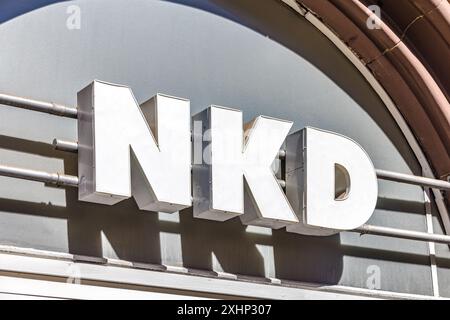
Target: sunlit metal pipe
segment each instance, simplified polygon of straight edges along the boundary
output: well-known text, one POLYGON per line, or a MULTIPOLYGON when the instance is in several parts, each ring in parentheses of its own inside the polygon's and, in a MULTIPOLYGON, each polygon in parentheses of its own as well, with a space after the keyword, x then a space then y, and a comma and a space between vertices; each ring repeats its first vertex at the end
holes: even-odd
POLYGON ((380 179, 410 184, 415 185, 423 186, 445 190, 450 190, 450 182, 418 176, 411 175, 400 173, 388 171, 384 170, 376 169, 376 173, 378 178, 380 179))
MULTIPOLYGON (((4 176, 40 182, 52 184, 59 186, 78 187, 79 183, 79 177, 56 173, 51 173, 2 165, 0 165, 0 176, 4 176)), ((369 234, 392 237, 413 240, 439 243, 450 244, 450 236, 400 229, 379 226, 367 225, 367 224, 350 231, 365 234, 369 234)), ((283 181, 279 181, 280 185, 283 186, 283 181)))
POLYGON ((74 152, 74 153, 78 152, 78 143, 76 142, 62 140, 58 139, 54 139, 53 141, 53 145, 56 150, 70 152, 74 152))
POLYGON ((67 117, 72 118, 77 118, 78 111, 74 108, 65 106, 58 104, 49 102, 45 102, 26 98, 9 95, 4 94, 0 94, 0 104, 11 106, 15 107, 34 111, 47 113, 59 116, 67 117))
POLYGON ((357 232, 363 234, 368 234, 384 236, 406 239, 413 240, 431 242, 447 244, 450 244, 450 236, 446 235, 442 235, 423 232, 407 230, 387 227, 368 225, 366 224, 356 229, 352 230, 352 232, 357 232))
MULTIPOLYGON (((377 178, 379 179, 392 181, 396 182, 422 186, 444 190, 450 190, 450 182, 442 180, 412 175, 395 172, 380 169, 376 169, 377 178)), ((286 150, 280 149, 278 155, 281 160, 286 156, 286 150)))
MULTIPOLYGON (((376 169, 377 178, 379 179, 386 180, 415 185, 423 186, 445 190, 450 190, 450 183, 442 180, 434 179, 418 176, 411 175, 389 171, 378 169, 376 169)), ((53 144, 57 150, 72 152, 78 152, 78 142, 67 141, 56 139, 53 142, 53 144)), ((282 159, 287 155, 285 150, 281 149, 278 154, 279 158, 282 159)), ((285 181, 279 180, 280 185, 284 188, 285 186, 285 181)))
POLYGON ((79 181, 78 177, 57 173, 49 173, 47 172, 28 169, 14 167, 2 165, 0 165, 0 176, 5 176, 15 178, 40 182, 52 184, 59 186, 78 187, 79 181))
MULTIPOLYGON (((78 142, 59 140, 61 139, 54 139, 53 142, 55 149, 63 151, 76 152, 78 151, 78 142)), ((286 156, 286 151, 282 149, 278 151, 278 158, 283 160, 286 156)))

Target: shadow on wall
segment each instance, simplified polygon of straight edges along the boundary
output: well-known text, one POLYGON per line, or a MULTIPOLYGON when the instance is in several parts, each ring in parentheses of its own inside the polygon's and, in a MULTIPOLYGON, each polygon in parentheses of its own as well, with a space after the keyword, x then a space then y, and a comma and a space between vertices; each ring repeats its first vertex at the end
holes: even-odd
MULTIPOLYGON (((161 219, 161 215, 139 211, 133 199, 124 201, 112 207, 79 202, 77 189, 66 189, 66 208, 0 198, 0 209, 14 213, 61 218, 67 220, 69 253, 103 258, 105 250, 105 236, 115 255, 120 259, 137 262, 175 265, 206 270, 221 270, 226 272, 261 277, 275 277, 284 279, 332 284, 339 283, 343 270, 343 256, 351 256, 424 265, 429 266, 429 256, 423 255, 393 253, 388 250, 378 250, 342 245, 340 236, 324 237, 306 237, 275 229, 268 234, 249 232, 238 217, 226 222, 216 222, 194 219, 190 209, 180 212, 179 219, 161 219)), ((281 43, 313 64, 345 91, 368 113, 387 135, 413 171, 418 171, 416 162, 410 150, 387 112, 381 112, 372 106, 378 97, 368 95, 367 90, 360 90, 362 83, 355 72, 346 73, 336 66, 341 62, 317 54, 318 50, 328 50, 323 42, 308 36, 314 27, 306 23, 304 28, 297 28, 298 17, 276 1, 260 1, 255 8, 254 1, 244 0, 237 2, 221 0, 188 2, 189 4, 239 22, 281 43), (307 39, 311 41, 299 41, 295 39, 307 39)), ((65 173, 77 175, 77 156, 56 151, 48 145, 0 135, 0 147, 64 160, 65 173)), ((422 214, 424 204, 390 199, 380 199, 378 206, 390 210, 422 214)), ((188 4, 181 0, 171 2, 188 4)), ((46 1, 33 1, 44 5, 46 1)), ((47 1, 48 4, 58 1, 47 1)))
POLYGON ((0 24, 14 18, 24 14, 31 11, 38 9, 45 6, 60 2, 68 1, 70 0, 29 0, 25 1, 9 0, 2 0, 0 3, 0 24))
MULTIPOLYGON (((73 254, 97 257, 103 257, 104 253, 102 233, 105 235, 118 258, 129 261, 156 264, 168 264, 203 270, 212 270, 257 277, 277 277, 286 279, 330 283, 338 283, 342 270, 342 256, 339 249, 340 244, 339 236, 309 239, 293 234, 289 234, 282 230, 273 230, 271 234, 260 234, 248 232, 238 217, 223 223, 193 218, 192 209, 183 210, 179 215, 179 221, 167 221, 173 219, 160 219, 158 213, 139 211, 133 199, 126 200, 114 206, 95 205, 78 201, 78 191, 74 188, 66 188, 66 207, 62 207, 5 199, 0 199, 0 206, 4 211, 20 214, 67 219, 69 252, 73 254), (258 248, 268 248, 272 253, 262 255, 258 248), (163 237, 164 233, 178 236, 172 239, 163 237)), ((77 175, 77 155, 56 151, 48 144, 33 142, 11 137, 0 136, 0 144, 2 148, 40 155, 45 157, 63 159, 65 172, 73 175, 77 175)))
MULTIPOLYGON (((309 38, 308 34, 313 32, 314 27, 309 24, 302 28, 298 28, 298 15, 292 10, 281 4, 281 1, 259 1, 256 6, 254 0, 229 1, 225 0, 161 0, 200 9, 223 17, 248 27, 274 40, 298 54, 320 70, 343 90, 370 115, 373 120, 380 126, 398 150, 415 174, 421 174, 420 168, 417 167, 416 161, 407 143, 402 139, 398 139, 398 129, 387 112, 378 112, 375 108, 371 108, 367 102, 370 98, 365 90, 361 90, 353 84, 359 82, 353 78, 358 77, 363 78, 359 73, 342 73, 340 69, 333 66, 339 64, 332 59, 323 59, 322 55, 317 55, 317 50, 327 50, 322 43, 315 41, 301 41, 309 38)), ((5 0, 0 3, 0 23, 4 22, 27 12, 49 5, 68 0, 33 0, 25 1, 5 0)))
MULTIPOLYGON (((312 39, 309 35, 318 32, 311 23, 304 24, 300 28, 298 23, 299 15, 291 9, 281 3, 281 0, 259 1, 257 5, 251 0, 230 1, 224 0, 209 0, 208 2, 213 3, 218 7, 227 11, 228 15, 224 16, 268 37, 273 40, 291 50, 313 65, 343 90, 371 117, 389 138, 414 173, 418 175, 422 174, 421 170, 417 165, 417 161, 408 144, 399 133, 399 129, 388 112, 381 112, 373 107, 380 99, 373 91, 369 97, 366 89, 362 90, 356 83, 361 84, 367 82, 359 72, 343 72, 338 66, 343 64, 335 59, 324 59, 323 54, 329 49, 320 37, 312 39)), ((187 3, 182 0, 167 0, 176 3, 187 3)), ((343 53, 340 58, 347 60, 343 53)), ((219 11, 211 12, 220 15, 219 11)), ((208 8, 201 8, 207 11, 208 8)))
MULTIPOLYGON (((352 72, 346 73, 336 66, 341 64, 333 59, 324 59, 322 55, 316 53, 319 51, 324 52, 328 49, 323 42, 315 38, 313 39, 307 35, 315 32, 315 27, 308 23, 298 28, 298 15, 292 10, 283 5, 278 1, 260 1, 257 6, 253 0, 228 1, 224 0, 162 0, 199 9, 218 15, 243 25, 272 39, 296 53, 316 67, 350 96, 358 105, 362 107, 381 128, 390 139, 411 169, 416 174, 421 175, 420 169, 417 165, 415 158, 412 154, 409 146, 404 139, 399 139, 399 130, 388 112, 381 112, 372 106, 379 97, 367 97, 367 90, 362 90, 354 83, 364 83, 363 77, 358 73, 352 72)), ((7 0, 0 3, 0 23, 11 19, 27 12, 49 5, 67 0, 39 0, 21 1, 7 0)))
MULTIPOLYGON (((162 219, 158 213, 139 211, 133 199, 126 200, 114 206, 95 205, 78 201, 78 191, 74 188, 66 188, 66 207, 62 207, 5 199, 0 199, 0 209, 13 213, 66 219, 68 228, 69 253, 100 258, 105 256, 104 239, 105 235, 114 251, 114 256, 107 254, 107 258, 117 258, 129 261, 156 264, 165 264, 203 270, 213 270, 249 276, 334 284, 338 284, 342 274, 344 256, 352 256, 424 265, 429 265, 428 255, 410 254, 341 245, 340 236, 320 237, 311 237, 288 233, 284 229, 263 233, 249 232, 237 217, 226 222, 216 222, 193 218, 192 209, 183 210, 179 215, 179 219, 162 219), (175 237, 164 237, 171 234, 175 237)), ((40 155, 45 157, 63 159, 66 174, 77 175, 77 155, 56 151, 49 145, 6 136, 0 136, 0 144, 2 148, 40 155)), ((421 215, 423 204, 399 200, 380 198, 377 207, 388 210, 393 209, 421 215)))

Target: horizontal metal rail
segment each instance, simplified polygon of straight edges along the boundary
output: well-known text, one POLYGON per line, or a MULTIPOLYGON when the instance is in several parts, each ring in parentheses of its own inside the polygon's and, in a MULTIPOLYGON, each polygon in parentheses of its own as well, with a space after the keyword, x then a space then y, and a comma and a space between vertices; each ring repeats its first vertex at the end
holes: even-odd
POLYGON ((434 179, 423 177, 394 172, 384 170, 376 169, 376 173, 378 178, 380 179, 410 184, 415 185, 423 186, 440 189, 445 190, 450 190, 450 182, 442 180, 434 179))
POLYGON ((76 142, 62 140, 58 139, 54 139, 53 141, 53 145, 56 150, 70 152, 77 153, 78 151, 78 143, 76 142))
MULTIPOLYGON (((79 177, 56 173, 51 173, 2 165, 0 165, 0 176, 4 176, 28 180, 52 184, 59 186, 74 187, 78 187, 79 183, 79 177)), ((450 244, 450 236, 445 235, 441 235, 415 231, 370 225, 365 225, 350 231, 353 232, 357 232, 363 234, 371 234, 413 240, 439 243, 450 244)), ((280 185, 284 188, 283 181, 279 181, 280 185)))
POLYGON ((0 176, 5 176, 15 178, 40 182, 52 184, 59 186, 78 187, 79 183, 79 179, 77 176, 73 176, 57 173, 49 173, 47 172, 20 168, 9 166, 4 165, 0 165, 0 176))
MULTIPOLYGON (((434 179, 418 176, 400 173, 378 169, 375 169, 378 179, 393 181, 403 183, 428 187, 435 188, 443 190, 450 190, 450 182, 442 180, 434 179)), ((72 152, 78 152, 78 145, 76 142, 72 142, 61 140, 55 139, 53 144, 57 150, 72 152)), ((284 159, 286 154, 286 150, 280 150, 278 156, 280 159, 284 159)), ((281 186, 285 188, 285 183, 283 180, 279 180, 281 186)))
POLYGON ((45 102, 26 98, 9 95, 4 94, 0 94, 0 104, 6 105, 29 110, 40 112, 47 113, 59 116, 73 118, 77 118, 78 111, 74 108, 65 106, 58 104, 49 102, 45 102))
MULTIPOLYGON (((75 176, 20 168, 2 165, 0 165, 0 176, 4 176, 34 181, 69 187, 78 187, 79 183, 79 178, 75 176)), ((76 108, 69 107, 50 102, 46 102, 4 94, 0 94, 0 104, 16 107, 29 110, 51 114, 71 118, 77 118, 79 112, 76 108)), ((386 227, 365 224, 365 225, 350 231, 362 234, 369 234, 421 241, 450 244, 450 236, 386 227)), ((450 182, 423 177, 376 169, 377 178, 379 179, 435 188, 443 190, 450 190, 450 182)), ((78 152, 78 143, 74 142, 55 139, 53 142, 55 149, 70 152, 78 152)), ((281 159, 286 158, 286 150, 280 150, 277 156, 281 159)), ((284 188, 286 184, 284 180, 278 180, 279 185, 284 188)))
MULTIPOLYGON (((43 112, 55 115, 73 118, 77 118, 78 113, 77 109, 61 105, 55 103, 39 101, 5 94, 0 94, 0 104, 7 105, 34 111, 43 112)), ((378 179, 388 180, 397 182, 430 187, 445 190, 450 190, 450 182, 440 180, 417 176, 377 169, 376 171, 378 179)), ((55 139, 54 144, 56 149, 64 151, 77 152, 78 146, 76 142, 70 142, 55 139)), ((280 159, 284 159, 286 155, 286 151, 282 149, 279 151, 278 156, 280 159)))
POLYGON ((450 236, 430 233, 400 229, 395 228, 369 225, 366 224, 362 226, 351 231, 352 232, 357 232, 361 234, 368 234, 384 236, 413 240, 431 242, 446 244, 450 244, 450 236))

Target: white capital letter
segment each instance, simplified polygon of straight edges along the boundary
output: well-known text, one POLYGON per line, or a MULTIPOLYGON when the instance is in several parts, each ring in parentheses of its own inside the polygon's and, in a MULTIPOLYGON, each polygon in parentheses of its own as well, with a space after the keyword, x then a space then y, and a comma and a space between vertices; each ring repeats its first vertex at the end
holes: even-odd
POLYGON ((190 104, 188 100, 161 95, 156 96, 139 106, 136 101, 131 90, 126 87, 96 81, 78 93, 79 170, 80 181, 79 194, 80 200, 111 205, 133 196, 141 210, 175 212, 191 205, 191 163, 190 104))
POLYGON ((213 106, 194 117, 194 121, 202 121, 210 143, 205 142, 202 132, 194 132, 194 144, 197 145, 198 139, 202 139, 204 161, 200 164, 194 164, 193 171, 194 217, 223 221, 241 215, 242 223, 276 228, 299 222, 271 169, 272 164, 292 125, 292 122, 260 116, 246 125, 244 130, 242 115, 241 111, 213 106), (244 184, 246 193, 244 197, 244 184))
POLYGON ((356 142, 342 135, 312 128, 306 128, 287 137, 286 164, 286 194, 300 221, 297 225, 288 226, 286 231, 304 234, 315 235, 329 235, 344 230, 350 230, 358 227, 365 223, 371 216, 375 207, 377 199, 377 179, 373 165, 367 154, 356 142))

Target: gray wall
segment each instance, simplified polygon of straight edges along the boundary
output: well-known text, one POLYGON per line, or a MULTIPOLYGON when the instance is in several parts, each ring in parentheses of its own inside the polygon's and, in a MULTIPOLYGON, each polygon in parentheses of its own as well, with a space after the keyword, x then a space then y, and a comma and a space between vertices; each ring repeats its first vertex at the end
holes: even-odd
MULTIPOLYGON (((289 10, 270 0, 251 11, 244 0, 242 11, 220 2, 229 19, 204 10, 173 2, 145 0, 93 0, 66 2, 41 8, 0 25, 0 91, 75 106, 77 92, 95 79, 131 86, 138 101, 144 101, 159 92, 190 99, 193 114, 213 104, 242 109, 246 121, 261 114, 295 121, 294 131, 308 125, 341 133, 358 141, 367 151, 377 168, 409 173, 420 174, 419 166, 400 131, 381 101, 357 71, 322 34, 294 14, 283 15, 289 10), (70 30, 66 28, 67 6, 73 4, 81 7, 81 30, 70 30)), ((430 261, 426 243, 349 233, 328 237, 307 237, 276 230, 247 228, 237 219, 222 223, 193 219, 191 209, 174 215, 140 212, 132 199, 111 207, 77 202, 77 190, 53 188, 42 184, 0 177, 0 244, 5 244, 95 256, 116 257, 130 261, 158 263, 256 276, 366 287, 368 266, 377 265, 381 272, 381 289, 402 292, 432 294, 430 261)), ((5 107, 0 109, 0 163, 36 169, 76 174, 76 156, 54 151, 49 144, 55 137, 76 141, 76 121, 5 107)), ((422 231, 427 231, 421 188, 380 181, 378 207, 369 223, 422 231)), ((449 294, 448 282, 442 292, 449 294)))

